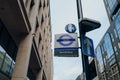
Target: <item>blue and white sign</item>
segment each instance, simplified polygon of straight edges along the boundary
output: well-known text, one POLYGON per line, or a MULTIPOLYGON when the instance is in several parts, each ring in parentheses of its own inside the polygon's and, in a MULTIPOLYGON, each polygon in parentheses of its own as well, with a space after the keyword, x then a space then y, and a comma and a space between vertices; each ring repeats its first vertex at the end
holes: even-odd
POLYGON ((69 34, 56 34, 55 37, 55 43, 54 48, 55 46, 54 50, 55 56, 64 57, 78 57, 78 43, 77 34, 73 33, 69 34))
POLYGON ((66 32, 71 33, 75 33, 76 32, 76 28, 74 24, 68 24, 68 26, 67 24, 65 28, 66 32))
POLYGON ((89 56, 94 57, 94 51, 93 40, 85 36, 83 37, 82 38, 82 48, 83 54, 89 56))

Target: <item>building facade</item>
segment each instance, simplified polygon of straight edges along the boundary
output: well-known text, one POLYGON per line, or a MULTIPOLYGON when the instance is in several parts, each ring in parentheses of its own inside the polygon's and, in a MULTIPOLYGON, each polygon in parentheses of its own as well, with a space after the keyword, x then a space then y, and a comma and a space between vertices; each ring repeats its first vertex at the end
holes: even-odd
POLYGON ((51 44, 52 40, 51 35, 51 31, 50 12, 50 1, 48 0, 0 0, 0 80, 53 80, 53 66, 52 55, 51 44))
POLYGON ((99 80, 120 80, 120 0, 104 0, 104 2, 108 16, 110 22, 110 26, 108 30, 107 30, 105 34, 98 45, 95 50, 96 58, 96 64, 97 72, 99 80))
POLYGON ((111 24, 113 20, 114 22, 114 19, 118 12, 120 7, 120 0, 103 0, 105 5, 105 6, 108 16, 110 22, 111 24))

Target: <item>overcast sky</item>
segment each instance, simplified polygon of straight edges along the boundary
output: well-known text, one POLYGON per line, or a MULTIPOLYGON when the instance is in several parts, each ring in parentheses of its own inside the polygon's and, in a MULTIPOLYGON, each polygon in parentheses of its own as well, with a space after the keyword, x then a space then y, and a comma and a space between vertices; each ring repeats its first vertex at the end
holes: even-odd
MULTIPOLYGON (((78 24, 77 11, 76 0, 50 0, 51 19, 52 32, 53 42, 52 47, 54 50, 54 36, 55 34, 66 33, 64 28, 65 28, 66 25, 70 23, 75 24, 78 29, 78 24)), ((84 17, 100 21, 102 25, 101 24, 101 28, 98 29, 90 32, 88 33, 87 34, 88 37, 92 38, 94 42, 94 44, 95 48, 99 42, 107 29, 109 26, 108 18, 107 18, 105 9, 102 0, 82 0, 83 11, 84 17)), ((76 79, 78 75, 80 75, 82 71, 82 67, 81 56, 77 57, 78 58, 69 58, 53 57, 54 71, 54 80, 74 80, 76 79)), ((80 55, 80 53, 78 54, 80 55)))

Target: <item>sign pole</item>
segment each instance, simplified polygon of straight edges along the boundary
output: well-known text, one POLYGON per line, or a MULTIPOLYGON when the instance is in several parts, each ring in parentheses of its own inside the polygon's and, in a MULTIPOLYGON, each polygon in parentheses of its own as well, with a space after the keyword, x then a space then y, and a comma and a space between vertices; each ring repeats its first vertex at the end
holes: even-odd
MULTIPOLYGON (((88 56, 83 54, 83 53, 82 49, 81 50, 82 61, 83 69, 83 73, 85 73, 85 80, 91 80, 89 76, 89 67, 88 56)), ((81 47, 82 48, 83 47, 82 42, 83 44, 82 39, 85 35, 85 33, 82 33, 82 29, 80 24, 79 27, 79 31, 80 39, 81 47)))
POLYGON ((85 37, 85 33, 82 33, 82 24, 81 26, 80 22, 83 18, 83 16, 82 5, 81 0, 76 0, 77 2, 77 6, 78 16, 79 30, 80 42, 81 50, 82 62, 83 70, 83 74, 85 74, 85 80, 91 80, 89 77, 89 67, 88 56, 84 55, 82 49, 82 39, 84 35, 85 37))

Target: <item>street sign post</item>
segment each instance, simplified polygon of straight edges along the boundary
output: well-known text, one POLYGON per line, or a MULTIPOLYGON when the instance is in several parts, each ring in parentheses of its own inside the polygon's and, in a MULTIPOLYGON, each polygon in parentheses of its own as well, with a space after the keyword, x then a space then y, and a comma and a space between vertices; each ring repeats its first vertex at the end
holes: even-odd
POLYGON ((71 34, 56 34, 55 37, 55 43, 54 48, 55 46, 54 51, 54 56, 63 57, 78 57, 78 45, 77 34, 73 33, 69 33, 71 34))
POLYGON ((85 36, 83 36, 82 41, 82 48, 83 54, 89 56, 94 57, 94 51, 93 40, 85 36))

